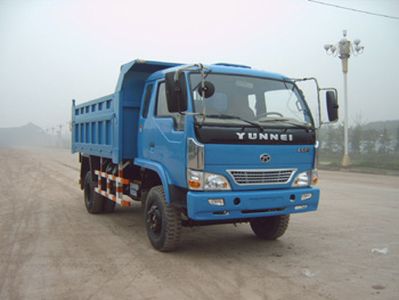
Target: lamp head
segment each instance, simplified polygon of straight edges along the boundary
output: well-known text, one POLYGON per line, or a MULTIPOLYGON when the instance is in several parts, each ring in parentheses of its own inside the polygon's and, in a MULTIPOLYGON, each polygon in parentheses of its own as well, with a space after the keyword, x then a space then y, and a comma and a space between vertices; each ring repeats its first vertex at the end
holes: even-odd
POLYGON ((361 54, 364 50, 364 46, 362 46, 356 45, 355 48, 356 53, 361 54))

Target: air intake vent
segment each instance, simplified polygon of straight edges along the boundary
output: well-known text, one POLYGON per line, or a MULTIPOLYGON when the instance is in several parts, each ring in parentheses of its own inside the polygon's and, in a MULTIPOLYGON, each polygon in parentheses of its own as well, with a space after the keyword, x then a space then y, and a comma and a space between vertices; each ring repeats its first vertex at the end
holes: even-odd
POLYGON ((228 170, 228 172, 233 178, 236 184, 241 185, 262 185, 281 184, 285 184, 289 182, 297 169, 253 169, 251 170, 228 170))

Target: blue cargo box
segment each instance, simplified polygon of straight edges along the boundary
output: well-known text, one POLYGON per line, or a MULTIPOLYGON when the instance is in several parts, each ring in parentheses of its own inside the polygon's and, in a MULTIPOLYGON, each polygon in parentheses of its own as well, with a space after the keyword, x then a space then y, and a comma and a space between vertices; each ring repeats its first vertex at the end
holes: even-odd
POLYGON ((112 159, 113 163, 119 163, 126 159, 135 159, 137 152, 137 142, 138 124, 141 100, 146 79, 153 73, 160 70, 177 66, 180 64, 149 61, 135 60, 122 66, 115 93, 110 95, 77 105, 73 99, 72 112, 72 153, 79 152, 86 154, 104 157, 112 159))

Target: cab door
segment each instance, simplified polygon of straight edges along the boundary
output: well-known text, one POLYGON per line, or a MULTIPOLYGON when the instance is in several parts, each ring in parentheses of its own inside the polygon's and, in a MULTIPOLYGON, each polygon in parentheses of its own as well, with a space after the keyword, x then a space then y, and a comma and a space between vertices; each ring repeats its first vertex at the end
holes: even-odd
POLYGON ((168 111, 166 99, 165 81, 158 81, 151 87, 147 85, 146 95, 144 97, 142 115, 140 119, 139 130, 139 140, 141 144, 141 157, 160 163, 168 172, 172 182, 179 186, 185 186, 186 180, 185 168, 186 164, 186 140, 184 128, 185 117, 177 113, 172 113, 168 111), (148 106, 146 114, 146 99, 148 102, 148 106))

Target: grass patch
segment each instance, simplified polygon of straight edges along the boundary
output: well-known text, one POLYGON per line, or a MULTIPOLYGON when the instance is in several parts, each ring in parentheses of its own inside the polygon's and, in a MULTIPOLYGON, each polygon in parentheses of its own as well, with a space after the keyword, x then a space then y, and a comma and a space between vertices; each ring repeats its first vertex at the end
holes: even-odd
MULTIPOLYGON (((399 153, 374 153, 370 154, 350 154, 351 162, 350 168, 357 168, 361 169, 363 168, 368 169, 366 168, 385 170, 399 171, 399 153)), ((339 169, 341 165, 342 155, 341 153, 335 153, 321 152, 319 156, 319 167, 322 169, 339 169)))

